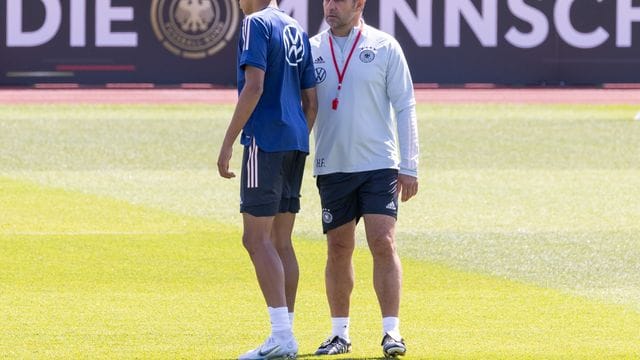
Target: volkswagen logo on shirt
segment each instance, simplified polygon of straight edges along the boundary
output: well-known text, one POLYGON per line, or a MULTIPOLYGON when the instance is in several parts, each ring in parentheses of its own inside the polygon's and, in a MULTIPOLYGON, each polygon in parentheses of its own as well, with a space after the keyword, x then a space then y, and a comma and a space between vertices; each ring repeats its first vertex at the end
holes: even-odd
POLYGON ((319 84, 320 84, 326 80, 327 74, 326 70, 325 69, 321 67, 316 67, 315 70, 316 83, 319 84))
POLYGON ((293 25, 289 25, 284 28, 283 33, 283 38, 285 50, 285 56, 287 61, 290 66, 297 66, 298 63, 302 62, 305 52, 304 43, 302 33, 303 32, 293 25))

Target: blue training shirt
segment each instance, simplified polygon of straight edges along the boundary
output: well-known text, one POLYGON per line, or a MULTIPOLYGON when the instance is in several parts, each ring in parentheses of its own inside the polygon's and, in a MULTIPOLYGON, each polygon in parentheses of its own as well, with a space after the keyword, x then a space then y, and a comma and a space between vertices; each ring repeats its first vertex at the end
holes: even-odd
POLYGON ((241 140, 242 145, 248 145, 254 137, 259 148, 267 152, 291 151, 297 150, 309 153, 309 131, 301 104, 301 89, 313 88, 316 84, 312 57, 308 36, 295 20, 280 10, 268 7, 246 17, 243 22, 238 51, 238 92, 245 86, 245 66, 249 65, 265 71, 264 91, 254 111, 243 129, 241 140))

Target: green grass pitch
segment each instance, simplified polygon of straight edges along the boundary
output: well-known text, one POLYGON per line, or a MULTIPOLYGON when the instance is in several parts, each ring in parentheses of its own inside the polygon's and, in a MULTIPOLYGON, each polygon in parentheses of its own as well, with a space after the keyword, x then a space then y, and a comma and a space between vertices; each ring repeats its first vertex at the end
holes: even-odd
MULTIPOLYGON (((237 182, 218 178, 215 163, 220 141, 232 111, 232 106, 178 105, 130 106, 118 105, 0 106, 0 358, 85 358, 214 359, 233 358, 261 342, 268 333, 268 317, 249 259, 240 243, 237 182)), ((405 273, 400 326, 409 346, 408 359, 577 359, 640 358, 640 123, 632 121, 635 107, 611 105, 419 105, 422 153, 419 197, 401 205, 397 239, 405 273)), ((294 240, 302 269, 294 329, 300 343, 300 356, 308 359, 331 329, 323 282, 325 245, 320 232, 318 196, 308 171, 294 240)), ((359 248, 355 254, 356 282, 351 315, 354 353, 336 359, 380 358, 380 316, 371 283, 371 259, 359 232, 359 248)), ((233 166, 237 172, 241 148, 237 146, 233 166)))

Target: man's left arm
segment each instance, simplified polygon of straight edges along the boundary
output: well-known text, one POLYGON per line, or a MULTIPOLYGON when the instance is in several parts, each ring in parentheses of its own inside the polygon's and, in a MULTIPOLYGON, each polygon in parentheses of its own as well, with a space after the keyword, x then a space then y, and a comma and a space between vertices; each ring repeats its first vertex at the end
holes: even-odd
POLYGON ((300 76, 301 90, 302 106, 307 122, 309 132, 311 132, 315 122, 318 110, 318 103, 316 87, 316 80, 311 48, 307 34, 305 32, 304 37, 304 45, 306 49, 305 61, 299 65, 303 66, 300 76))
POLYGON ((403 51, 397 42, 390 43, 386 80, 387 92, 396 116, 398 137, 400 153, 400 168, 398 182, 398 190, 403 202, 408 200, 417 194, 418 188, 419 145, 416 106, 412 78, 403 51))
POLYGON ((318 110, 318 104, 316 88, 312 87, 313 88, 303 89, 301 92, 302 102, 302 106, 305 117, 307 121, 308 131, 311 132, 313 128, 316 118, 318 110))

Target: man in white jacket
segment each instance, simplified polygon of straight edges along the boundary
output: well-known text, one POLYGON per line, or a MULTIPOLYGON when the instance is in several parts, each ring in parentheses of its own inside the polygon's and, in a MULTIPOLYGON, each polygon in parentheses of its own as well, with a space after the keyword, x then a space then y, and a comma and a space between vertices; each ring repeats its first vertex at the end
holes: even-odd
POLYGON ((332 318, 333 334, 316 350, 318 355, 348 353, 352 347, 349 338, 349 314, 350 296, 354 283, 352 256, 355 245, 355 229, 359 218, 364 218, 367 241, 374 260, 374 286, 382 313, 382 345, 384 356, 393 357, 406 354, 406 347, 399 331, 399 314, 402 270, 395 243, 395 226, 398 208, 398 196, 405 202, 418 192, 417 174, 419 153, 417 124, 412 79, 401 47, 393 37, 365 24, 361 16, 367 0, 323 0, 324 16, 330 28, 310 39, 315 68, 318 97, 318 113, 315 130, 316 146, 314 168, 321 199, 323 228, 328 240, 328 256, 325 276, 326 290, 332 318))

